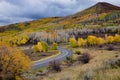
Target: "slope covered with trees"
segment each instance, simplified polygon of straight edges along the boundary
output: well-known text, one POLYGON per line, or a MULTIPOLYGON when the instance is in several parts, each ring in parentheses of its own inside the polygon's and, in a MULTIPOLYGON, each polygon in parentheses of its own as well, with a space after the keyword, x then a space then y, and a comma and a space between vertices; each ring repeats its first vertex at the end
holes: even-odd
POLYGON ((69 16, 65 18, 61 21, 60 22, 60 23, 64 23, 66 26, 66 24, 69 25, 74 24, 72 23, 77 24, 79 25, 80 24, 86 25, 85 24, 100 25, 104 25, 104 23, 106 23, 111 24, 109 23, 115 24, 119 24, 120 22, 119 17, 120 19, 120 7, 107 3, 103 2, 100 2, 91 7, 75 14, 69 16), (112 21, 113 20, 115 21, 112 21))
POLYGON ((38 20, 27 22, 20 23, 14 24, 13 24, 6 26, 0 27, 0 41, 4 41, 9 43, 12 44, 18 45, 25 44, 29 42, 36 43, 39 41, 45 41, 49 43, 58 42, 67 42, 68 40, 68 38, 75 36, 77 39, 77 35, 87 34, 92 32, 93 33, 107 33, 112 32, 119 33, 119 29, 114 29, 104 28, 102 27, 112 26, 116 28, 115 26, 119 26, 120 22, 120 7, 108 3, 102 2, 100 2, 89 8, 75 14, 69 16, 63 17, 56 17, 46 18, 38 20), (95 30, 92 28, 102 28, 104 29, 95 30), (75 29, 76 28, 78 29, 75 29), (88 30, 89 29, 91 30, 88 30))

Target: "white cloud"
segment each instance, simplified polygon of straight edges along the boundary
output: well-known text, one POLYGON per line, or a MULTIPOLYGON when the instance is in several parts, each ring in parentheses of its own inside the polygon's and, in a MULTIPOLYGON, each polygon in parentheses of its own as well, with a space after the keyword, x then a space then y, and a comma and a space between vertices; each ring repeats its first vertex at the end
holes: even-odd
POLYGON ((15 6, 10 4, 10 3, 3 1, 1 2, 0 3, 0 14, 9 16, 16 11, 16 14, 19 10, 17 9, 20 9, 15 6))
MULTIPOLYGON (((100 1, 101 2, 105 0, 0 0, 0 15, 2 15, 0 21, 0 23, 3 23, 4 20, 7 25, 7 21, 9 25, 9 23, 20 22, 23 20, 23 21, 27 20, 36 19, 44 17, 55 16, 63 16, 72 14, 89 7, 90 6, 100 1)), ((106 0, 106 2, 114 3, 115 4, 119 5, 120 1, 118 0, 106 0)))
POLYGON ((30 21, 34 19, 25 18, 23 17, 24 18, 20 17, 9 17, 1 15, 0 16, 0 25, 3 25, 15 23, 27 21, 30 21))

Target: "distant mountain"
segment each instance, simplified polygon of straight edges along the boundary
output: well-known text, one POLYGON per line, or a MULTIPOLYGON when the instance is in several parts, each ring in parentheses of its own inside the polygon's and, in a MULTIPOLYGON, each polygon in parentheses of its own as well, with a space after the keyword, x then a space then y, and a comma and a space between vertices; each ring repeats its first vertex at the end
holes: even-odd
MULTIPOLYGON (((83 12, 76 13, 79 14, 84 14, 85 15, 90 13, 93 14, 98 14, 110 12, 116 11, 120 10, 120 7, 114 5, 104 2, 100 2, 91 7, 87 9, 82 11, 83 12)), ((75 13, 75 15, 76 15, 76 14, 75 13)))
POLYGON ((75 14, 69 16, 61 20, 60 23, 63 23, 68 22, 73 24, 74 22, 74 24, 85 23, 94 23, 95 24, 102 23, 110 21, 112 22, 115 21, 115 22, 119 22, 120 24, 120 7, 114 5, 104 2, 100 2, 91 7, 75 14), (112 19, 113 21, 111 21, 112 19))
POLYGON ((5 27, 0 27, 0 32, 3 32, 7 30, 15 30, 20 31, 28 29, 30 30, 30 29, 35 31, 38 30, 47 29, 51 29, 57 27, 66 27, 68 28, 72 26, 73 28, 76 24, 77 26, 82 25, 97 25, 112 24, 120 24, 120 7, 104 2, 100 2, 96 4, 89 8, 75 14, 69 16, 63 17, 58 17, 46 18, 38 20, 28 22, 13 24, 9 25, 5 27))
POLYGON ((0 32, 10 31, 14 31, 12 30, 19 32, 17 31, 21 31, 29 29, 31 31, 32 30, 33 31, 38 29, 38 30, 42 29, 41 30, 50 26, 51 25, 53 25, 51 23, 55 20, 59 19, 59 17, 48 17, 50 18, 45 18, 37 20, 30 21, 26 22, 19 23, 7 25, 5 26, 1 26, 0 28, 0 32))

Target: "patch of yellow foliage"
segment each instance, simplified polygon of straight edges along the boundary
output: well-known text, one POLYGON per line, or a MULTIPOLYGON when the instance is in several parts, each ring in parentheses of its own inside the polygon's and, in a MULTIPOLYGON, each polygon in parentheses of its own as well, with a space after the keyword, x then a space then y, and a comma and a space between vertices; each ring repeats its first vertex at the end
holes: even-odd
POLYGON ((11 47, 8 45, 4 43, 0 42, 0 67, 2 75, 1 73, 2 76, 3 74, 3 79, 5 79, 5 78, 10 76, 14 77, 20 75, 20 74, 26 72, 29 68, 30 70, 31 65, 31 61, 28 56, 27 56, 23 53, 22 52, 22 51, 15 47, 11 47))

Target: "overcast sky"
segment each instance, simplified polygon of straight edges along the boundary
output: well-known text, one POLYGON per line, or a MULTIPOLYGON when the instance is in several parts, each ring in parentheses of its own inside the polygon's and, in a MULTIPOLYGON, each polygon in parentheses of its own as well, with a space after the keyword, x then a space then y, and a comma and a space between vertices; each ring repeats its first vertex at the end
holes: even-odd
POLYGON ((45 17, 62 16, 64 16, 72 14, 78 12, 95 4, 98 2, 102 2, 105 1, 113 4, 116 5, 120 6, 120 0, 0 0, 0 25, 5 25, 13 23, 21 22, 26 21, 33 20, 45 17))

